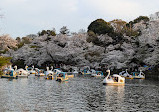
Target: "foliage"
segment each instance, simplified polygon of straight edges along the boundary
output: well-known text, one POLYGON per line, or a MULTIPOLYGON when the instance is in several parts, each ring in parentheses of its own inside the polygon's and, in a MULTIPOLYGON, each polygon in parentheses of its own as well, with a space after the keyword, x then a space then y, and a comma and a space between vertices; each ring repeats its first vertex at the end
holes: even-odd
POLYGON ((17 44, 18 49, 21 48, 24 44, 24 42, 19 42, 21 43, 17 44))
MULTIPOLYGON (((32 41, 33 40, 29 37, 21 37, 23 38, 19 40, 21 41, 17 44, 18 49, 22 47, 23 46, 25 45, 23 44, 30 44, 32 41)), ((17 39, 19 39, 18 36, 17 39)))
POLYGON ((9 50, 7 49, 0 51, 0 54, 4 54, 9 50))
POLYGON ((149 18, 146 16, 140 16, 134 20, 129 22, 127 25, 129 27, 133 27, 133 25, 142 21, 147 22, 149 21, 149 18))
POLYGON ((148 22, 149 20, 150 19, 146 16, 140 16, 134 20, 134 23, 137 23, 141 21, 142 19, 144 22, 148 22))
POLYGON ((0 56, 0 68, 5 65, 8 64, 10 64, 11 57, 4 57, 0 56))
POLYGON ((21 42, 21 38, 19 37, 16 38, 16 39, 18 42, 19 44, 21 42))
POLYGON ((124 34, 126 29, 126 24, 128 23, 120 19, 115 19, 109 22, 112 26, 114 28, 114 32, 119 33, 120 33, 124 34))
POLYGON ((96 34, 100 35, 103 34, 108 34, 108 35, 113 33, 113 27, 107 22, 102 19, 98 19, 94 21, 88 26, 88 31, 86 32, 92 31, 96 34))
POLYGON ((131 28, 127 27, 127 29, 125 33, 127 36, 131 36, 136 37, 140 35, 141 35, 141 31, 139 30, 134 30, 131 28))
POLYGON ((70 32, 68 28, 66 27, 68 26, 63 26, 60 30, 60 34, 68 35, 70 32))
POLYGON ((132 25, 142 20, 142 19, 146 21, 147 21, 146 17, 142 17, 144 16, 140 17, 134 20, 134 22, 132 22, 132 21, 128 23, 122 20, 118 19, 116 19, 112 21, 110 21, 110 24, 113 26, 114 30, 116 36, 121 37, 122 37, 122 35, 126 34, 128 36, 134 36, 135 37, 140 35, 142 33, 138 30, 139 31, 133 30, 132 25))
POLYGON ((54 28, 53 30, 43 30, 40 32, 38 32, 38 35, 41 36, 45 35, 52 36, 56 36, 56 32, 54 28))
POLYGON ((99 44, 99 41, 96 34, 92 31, 89 31, 88 34, 86 41, 90 43, 91 42, 95 44, 99 44))
POLYGON ((110 22, 109 23, 105 21, 102 19, 98 19, 94 21, 88 26, 88 31, 87 31, 89 36, 88 40, 87 38, 88 42, 90 41, 98 45, 99 45, 103 44, 99 42, 97 38, 95 38, 95 36, 90 36, 90 34, 92 35, 93 33, 91 32, 93 32, 97 35, 103 35, 107 34, 109 36, 113 38, 115 44, 116 43, 117 43, 122 40, 123 36, 123 33, 120 31, 124 30, 124 24, 125 26, 126 22, 120 20, 119 22, 119 20, 115 20, 110 22))

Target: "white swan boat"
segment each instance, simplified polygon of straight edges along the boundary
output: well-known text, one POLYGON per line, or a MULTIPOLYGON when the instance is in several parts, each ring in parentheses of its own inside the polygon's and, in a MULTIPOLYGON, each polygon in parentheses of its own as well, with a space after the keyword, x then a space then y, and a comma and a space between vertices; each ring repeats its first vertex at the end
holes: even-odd
MULTIPOLYGON (((14 66, 15 70, 17 74, 17 77, 20 78, 28 78, 29 72, 28 71, 21 68, 19 69, 17 69, 17 66, 14 66)), ((27 70, 27 65, 26 68, 27 70)))
POLYGON ((31 73, 29 74, 36 74, 36 71, 34 70, 34 66, 32 66, 29 72, 31 73))
POLYGON ((49 79, 52 80, 54 79, 53 73, 54 74, 52 70, 49 70, 49 67, 46 67, 47 71, 45 73, 45 78, 49 80, 49 79))
POLYGON ((125 78, 120 76, 121 75, 113 74, 114 75, 110 76, 110 70, 105 71, 109 73, 108 74, 103 81, 103 84, 106 85, 124 85, 125 83, 125 78))
POLYGON ((145 75, 142 71, 141 69, 139 73, 137 72, 132 72, 132 74, 135 80, 136 79, 145 79, 145 75))
POLYGON ((127 68, 126 70, 119 73, 120 76, 125 78, 126 79, 133 79, 134 77, 128 73, 127 68))
POLYGON ((62 71, 58 69, 54 69, 53 71, 53 75, 56 75, 62 72, 62 71))

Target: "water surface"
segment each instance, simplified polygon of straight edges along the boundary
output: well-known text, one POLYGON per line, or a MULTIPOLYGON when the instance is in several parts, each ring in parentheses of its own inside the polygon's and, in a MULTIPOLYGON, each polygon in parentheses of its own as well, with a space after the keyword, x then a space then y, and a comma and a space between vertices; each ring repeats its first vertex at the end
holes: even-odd
POLYGON ((102 111, 111 112, 128 112, 132 111, 132 112, 136 111, 143 112, 159 112, 159 81, 151 80, 126 80, 126 86, 105 86, 101 84, 102 78, 88 77, 76 77, 71 79, 67 82, 63 83, 56 82, 55 80, 46 80, 42 77, 39 78, 32 75, 25 79, 15 79, 11 80, 5 79, 0 79, 0 112, 14 112, 23 111, 42 112, 46 111, 50 112, 85 112, 89 111, 94 112, 102 111))

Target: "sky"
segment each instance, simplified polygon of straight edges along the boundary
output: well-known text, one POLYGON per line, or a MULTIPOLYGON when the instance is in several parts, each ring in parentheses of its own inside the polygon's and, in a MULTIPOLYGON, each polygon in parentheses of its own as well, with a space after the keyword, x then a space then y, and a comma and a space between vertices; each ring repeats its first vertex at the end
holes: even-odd
POLYGON ((39 31, 44 30, 50 30, 54 28, 55 28, 57 33, 59 33, 60 28, 64 26, 68 26, 66 27, 72 32, 77 32, 81 29, 83 29, 87 30, 88 25, 93 21, 97 19, 101 18, 108 22, 114 19, 121 19, 128 22, 142 15, 143 16, 149 16, 149 15, 159 11, 159 0, 0 0, 0 15, 3 15, 3 18, 0 19, 0 34, 9 34, 12 38, 21 37, 31 34, 37 34, 39 31))

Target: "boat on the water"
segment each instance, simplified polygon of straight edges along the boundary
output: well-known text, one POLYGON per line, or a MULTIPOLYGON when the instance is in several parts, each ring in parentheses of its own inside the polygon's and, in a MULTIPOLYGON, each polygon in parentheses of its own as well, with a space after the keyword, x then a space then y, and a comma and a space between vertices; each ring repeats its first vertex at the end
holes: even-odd
POLYGON ((74 78, 74 74, 71 72, 67 72, 67 77, 70 78, 74 78))
POLYGON ((35 75, 36 76, 41 77, 45 76, 44 71, 43 69, 39 69, 35 70, 37 71, 35 75))
POLYGON ((69 77, 68 79, 67 74, 66 72, 60 72, 62 73, 58 73, 56 77, 56 81, 63 82, 64 81, 68 81, 69 77))
POLYGON ((30 67, 28 67, 28 70, 30 74, 36 74, 36 71, 34 70, 34 66, 30 67))
POLYGON ((17 74, 14 69, 10 66, 9 68, 5 69, 1 77, 2 78, 10 78, 17 79, 17 74))
POLYGON ((54 74, 52 70, 49 70, 49 67, 45 68, 48 70, 45 72, 45 78, 49 80, 49 79, 52 80, 54 79, 53 73, 54 74))
POLYGON ((17 77, 20 78, 28 78, 28 73, 23 69, 19 69, 15 72, 17 72, 17 77))
POLYGON ((133 79, 134 77, 128 73, 127 68, 126 70, 119 73, 120 76, 125 78, 126 79, 133 79))
POLYGON ((53 75, 56 75, 62 72, 62 70, 56 69, 53 70, 53 75))
POLYGON ((91 70, 91 76, 94 77, 100 77, 104 76, 102 71, 99 71, 91 70))
POLYGON ((20 78, 28 78, 29 72, 21 68, 19 69, 17 69, 17 66, 14 66, 15 70, 16 74, 17 72, 17 77, 20 78))
POLYGON ((84 69, 81 73, 83 75, 91 75, 91 72, 88 70, 84 69))
POLYGON ((140 72, 133 72, 131 73, 134 79, 145 79, 145 75, 142 71, 141 69, 140 72))
POLYGON ((125 78, 120 76, 121 75, 113 74, 114 75, 110 76, 110 70, 105 71, 109 73, 108 74, 103 81, 103 84, 106 85, 125 85, 125 78))

